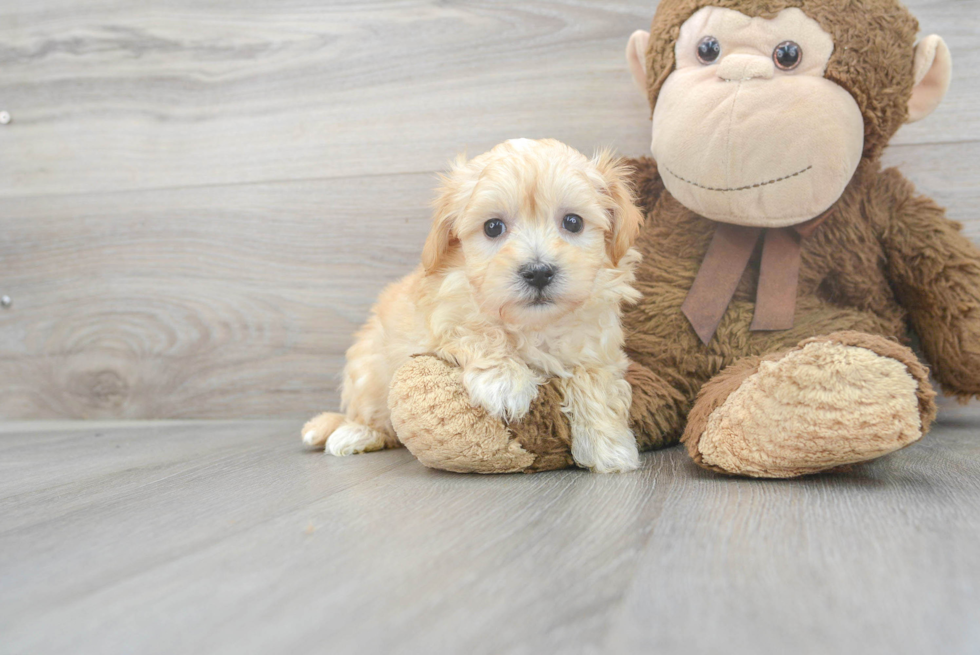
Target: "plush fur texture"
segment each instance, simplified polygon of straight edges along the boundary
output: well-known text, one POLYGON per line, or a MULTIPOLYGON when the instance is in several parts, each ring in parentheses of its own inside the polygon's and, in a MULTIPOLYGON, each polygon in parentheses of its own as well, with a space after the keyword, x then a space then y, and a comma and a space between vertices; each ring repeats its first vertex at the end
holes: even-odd
MULTIPOLYGON (((915 196, 912 186, 895 171, 878 172, 876 162, 865 163, 826 222, 810 238, 804 239, 795 326, 788 331, 750 332, 760 253, 755 254, 713 341, 703 347, 679 311, 711 236, 713 225, 677 203, 656 182, 656 169, 652 159, 634 162, 643 172, 637 183, 649 193, 657 193, 656 202, 641 192, 642 201, 649 209, 648 225, 637 244, 644 256, 636 282, 645 299, 626 314, 627 348, 632 360, 665 379, 678 381, 677 389, 683 397, 673 415, 686 416, 701 385, 744 357, 761 356, 796 346, 801 340, 845 330, 906 340, 908 323, 916 329, 923 349, 945 391, 963 398, 980 394, 980 253, 931 200, 915 196)), ((665 441, 675 441, 684 426, 679 420, 668 432, 665 441)), ((665 410, 657 406, 650 411, 662 416, 665 410)), ((645 412, 634 406, 634 417, 645 412)))
POLYGON ((690 414, 682 441, 697 464, 725 474, 734 471, 753 477, 793 477, 875 458, 906 446, 921 438, 935 416, 934 395, 925 369, 910 350, 891 340, 856 332, 842 332, 805 341, 789 351, 742 359, 704 385, 690 414), (786 440, 785 433, 792 433, 797 438, 786 440))
MULTIPOLYGON (((661 0, 655 16, 646 59, 650 104, 655 106, 660 88, 673 68, 673 46, 684 20, 706 5, 732 8, 751 16, 773 17, 784 8, 799 7, 836 39, 825 75, 852 94, 865 121, 864 157, 852 179, 817 231, 803 239, 794 326, 786 331, 760 332, 750 330, 759 275, 760 250, 754 253, 713 339, 704 346, 681 311, 717 225, 683 205, 666 190, 656 163, 648 157, 632 161, 634 189, 647 221, 635 245, 644 257, 636 270, 636 286, 644 298, 623 315, 627 352, 633 363, 627 376, 633 386, 630 419, 641 449, 677 444, 686 427, 685 445, 696 463, 717 472, 758 477, 783 477, 813 473, 879 456, 913 442, 926 432, 936 411, 925 371, 906 345, 912 327, 943 391, 964 400, 980 396, 980 252, 931 199, 920 196, 896 169, 881 170, 879 155, 890 137, 906 119, 914 81, 916 20, 895 0, 661 0), (776 422, 752 415, 767 410, 785 419, 776 422)), ((553 418, 535 425, 553 431, 556 408, 537 414, 553 418)), ((519 445, 529 430, 512 425, 509 433, 519 445)), ((445 390, 450 396, 461 391, 450 382, 445 390)))
POLYGON ((398 370, 393 380, 389 399, 392 422, 401 440, 419 461, 429 467, 458 472, 494 473, 533 472, 573 466, 571 433, 568 420, 561 411, 562 395, 556 378, 541 387, 527 414, 521 421, 508 427, 488 416, 484 410, 475 407, 469 402, 463 386, 461 369, 433 355, 414 357, 398 370))

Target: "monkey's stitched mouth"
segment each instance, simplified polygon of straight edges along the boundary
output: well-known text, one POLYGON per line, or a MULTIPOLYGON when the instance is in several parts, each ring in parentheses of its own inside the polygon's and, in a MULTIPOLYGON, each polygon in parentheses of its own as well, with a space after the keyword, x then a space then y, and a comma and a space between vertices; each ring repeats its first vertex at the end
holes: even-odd
POLYGON ((778 178, 767 181, 745 186, 732 188, 723 188, 711 187, 703 185, 678 175, 665 166, 663 168, 672 176, 679 180, 702 189, 710 191, 725 192, 729 192, 742 191, 767 186, 799 176, 807 172, 813 168, 813 164, 794 173, 778 178))

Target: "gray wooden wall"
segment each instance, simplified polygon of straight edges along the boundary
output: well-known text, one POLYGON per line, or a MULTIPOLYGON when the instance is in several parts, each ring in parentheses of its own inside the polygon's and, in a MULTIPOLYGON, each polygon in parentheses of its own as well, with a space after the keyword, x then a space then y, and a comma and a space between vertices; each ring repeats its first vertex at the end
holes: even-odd
MULTIPOLYGON (((193 418, 301 416, 332 405, 343 352, 379 290, 416 264, 426 230, 434 175, 460 150, 475 154, 510 136, 555 137, 585 151, 609 145, 630 156, 646 153, 650 126, 645 102, 633 87, 622 58, 631 31, 648 26, 656 2, 592 0, 469 2, 286 0, 262 3, 209 0, 4 0, 0 5, 0 105, 13 119, 0 127, 0 292, 14 302, 0 313, 0 418, 66 417, 193 418)), ((980 4, 975 0, 910 0, 925 32, 944 35, 954 55, 955 80, 946 103, 925 122, 903 128, 886 156, 980 239, 980 4)))

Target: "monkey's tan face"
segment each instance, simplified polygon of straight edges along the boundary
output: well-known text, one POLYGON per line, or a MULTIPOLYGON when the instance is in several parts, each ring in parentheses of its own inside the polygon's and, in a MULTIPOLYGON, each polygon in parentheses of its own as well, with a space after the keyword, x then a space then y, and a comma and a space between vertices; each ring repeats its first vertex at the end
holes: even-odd
POLYGON ((709 219, 730 223, 766 227, 780 227, 800 223, 820 215, 839 199, 861 161, 864 142, 863 118, 857 103, 845 89, 823 77, 834 47, 832 37, 797 8, 784 10, 774 19, 751 18, 733 10, 708 6, 695 14, 683 24, 675 49, 676 66, 659 93, 653 119, 652 151, 668 191, 684 205, 709 219))

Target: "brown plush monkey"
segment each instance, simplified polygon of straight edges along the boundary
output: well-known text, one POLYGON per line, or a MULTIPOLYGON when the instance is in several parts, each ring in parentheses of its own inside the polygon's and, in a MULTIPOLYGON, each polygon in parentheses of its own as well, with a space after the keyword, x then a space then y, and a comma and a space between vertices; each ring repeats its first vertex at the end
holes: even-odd
MULTIPOLYGON (((949 84, 950 54, 940 37, 930 36, 915 44, 918 22, 896 0, 661 0, 649 33, 635 32, 626 51, 631 70, 648 95, 653 117, 652 159, 634 160, 636 194, 648 218, 636 245, 645 257, 636 275, 643 300, 624 314, 633 393, 632 424, 641 449, 661 448, 683 441, 696 464, 723 473, 761 477, 791 477, 872 459, 916 442, 926 431, 936 412, 926 370, 903 343, 912 327, 943 391, 963 399, 980 395, 980 252, 932 200, 919 196, 896 169, 881 170, 880 153, 901 124, 925 117, 939 104, 949 84)), ((572 466, 569 435, 555 386, 544 386, 528 417, 508 427, 469 405, 458 370, 432 357, 417 357, 398 372, 388 400, 398 436, 424 464, 449 470, 487 472, 531 471, 572 466)))

